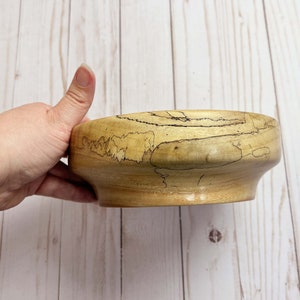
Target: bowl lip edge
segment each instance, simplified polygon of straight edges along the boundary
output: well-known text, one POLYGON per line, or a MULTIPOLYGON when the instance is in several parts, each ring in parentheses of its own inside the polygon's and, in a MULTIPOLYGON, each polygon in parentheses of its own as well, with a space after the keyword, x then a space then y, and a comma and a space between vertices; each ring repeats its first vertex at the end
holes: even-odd
MULTIPOLYGON (((110 115, 97 118, 90 120, 84 123, 96 122, 94 121, 98 121, 97 122, 104 120, 110 119, 132 117, 142 115, 150 114, 169 113, 190 113, 188 112, 195 113, 203 114, 206 113, 219 114, 224 113, 228 114, 231 113, 242 116, 248 115, 249 116, 254 116, 264 118, 271 121, 276 121, 274 122, 279 123, 277 119, 276 118, 262 113, 247 111, 236 110, 218 109, 161 109, 163 110, 142 111, 138 111, 130 113, 124 113, 110 115)), ((81 124, 76 125, 80 127, 81 124)))

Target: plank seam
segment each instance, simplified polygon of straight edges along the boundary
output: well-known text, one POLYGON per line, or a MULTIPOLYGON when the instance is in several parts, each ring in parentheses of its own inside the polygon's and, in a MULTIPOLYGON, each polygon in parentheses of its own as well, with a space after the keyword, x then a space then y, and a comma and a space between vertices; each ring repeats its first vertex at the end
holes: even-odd
MULTIPOLYGON (((59 256, 59 260, 58 279, 58 290, 57 299, 60 300, 61 288, 61 272, 62 252, 62 248, 63 228, 63 217, 64 209, 64 205, 62 202, 61 209, 61 214, 60 220, 61 218, 60 229, 60 237, 59 256)), ((67 46, 67 57, 69 58, 70 43, 70 38, 71 34, 70 30, 71 26, 71 14, 72 4, 72 0, 69 0, 68 22, 68 28, 67 33, 68 31, 67 46)), ((68 71, 69 73, 69 59, 68 60, 67 58, 66 65, 67 63, 66 70, 66 77, 64 82, 67 82, 67 80, 69 76, 68 71)), ((67 89, 67 86, 63 88, 67 89)), ((66 92, 66 91, 67 90, 63 91, 66 92)))
POLYGON ((173 99, 174 103, 173 104, 175 110, 177 107, 176 101, 177 99, 176 95, 175 82, 175 76, 174 67, 175 69, 174 62, 174 44, 173 27, 173 22, 172 9, 172 5, 171 0, 169 0, 169 11, 170 29, 170 35, 171 49, 172 71, 173 95, 173 99))
MULTIPOLYGON (((174 46, 173 25, 172 4, 171 0, 169 0, 169 11, 170 31, 171 55, 172 65, 171 63, 172 69, 172 75, 173 101, 174 109, 177 109, 177 101, 175 85, 176 84, 175 79, 175 74, 174 70, 175 68, 174 63, 175 65, 174 52, 174 46)), ((178 209, 179 217, 179 225, 180 245, 180 252, 181 266, 182 286, 182 299, 185 300, 185 279, 184 268, 183 247, 183 238, 182 221, 181 212, 181 208, 180 205, 178 209)))
MULTIPOLYGON (((295 224, 293 212, 292 213, 291 196, 289 182, 289 180, 287 172, 287 161, 285 153, 285 148, 283 143, 283 139, 281 139, 283 160, 285 171, 285 179, 287 187, 287 193, 289 201, 289 208, 291 217, 291 221, 293 230, 294 250, 296 259, 297 266, 298 286, 299 288, 300 286, 300 278, 299 259, 297 251, 297 242, 295 228, 295 224)), ((265 27, 267 38, 268 48, 270 55, 270 60, 272 77, 274 89, 276 105, 276 111, 279 124, 281 124, 279 107, 278 100, 278 94, 277 90, 275 74, 274 67, 273 56, 270 39, 270 36, 268 20, 266 10, 265 0, 262 0, 263 10, 264 15, 265 27)))
MULTIPOLYGON (((20 32, 21 23, 22 13, 22 0, 20 0, 19 18, 18 23, 17 41, 16 45, 15 60, 16 64, 15 65, 15 76, 16 76, 18 65, 18 52, 19 48, 20 32)), ((15 85, 14 83, 12 94, 12 106, 14 106, 15 100, 15 85)))
POLYGON ((183 238, 182 221, 182 214, 181 205, 179 208, 179 223, 180 241, 181 263, 182 281, 182 294, 183 298, 181 299, 185 300, 185 284, 184 267, 183 249, 183 238))
MULTIPOLYGON (((122 26, 121 28, 122 20, 122 15, 121 0, 119 0, 119 103, 120 113, 121 115, 123 110, 122 103, 122 26)), ((120 296, 122 300, 123 298, 123 210, 124 209, 120 208, 120 296)))

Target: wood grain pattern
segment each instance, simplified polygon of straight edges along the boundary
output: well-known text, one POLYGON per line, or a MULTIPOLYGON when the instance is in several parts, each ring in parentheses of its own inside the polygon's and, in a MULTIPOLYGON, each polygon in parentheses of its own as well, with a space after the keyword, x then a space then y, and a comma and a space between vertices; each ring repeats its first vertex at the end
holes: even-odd
POLYGON ((15 74, 16 62, 16 58, 18 46, 19 33, 20 3, 16 1, 12 4, 1 1, 0 4, 1 13, 0 26, 0 40, 1 62, 1 66, 0 79, 4 86, 0 89, 1 105, 1 111, 7 110, 12 107, 13 103, 13 97, 15 74))
POLYGON ((233 111, 211 110, 169 110, 141 113, 125 114, 94 120, 78 125, 73 129, 70 144, 69 166, 74 173, 80 176, 93 186, 101 206, 120 207, 188 205, 231 202, 250 200, 255 197, 257 183, 262 175, 279 162, 281 155, 281 143, 279 125, 276 120, 267 116, 260 114, 233 111))
POLYGON ((85 61, 94 69, 97 77, 96 98, 89 114, 92 119, 116 114, 143 111, 181 109, 228 109, 252 111, 279 118, 282 130, 283 158, 280 164, 265 176, 259 185, 255 202, 186 208, 108 209, 70 203, 35 196, 28 199, 18 207, 0 214, 1 231, 0 238, 0 299, 131 299, 273 299, 300 299, 299 284, 300 215, 299 198, 299 122, 300 34, 299 27, 300 6, 297 0, 230 1, 188 0, 140 1, 132 0, 50 1, 0 1, 0 111, 33 101, 55 104, 66 89, 73 72, 80 63, 85 61))
MULTIPOLYGON (((220 61, 222 48, 219 44, 221 40, 218 31, 218 27, 215 23, 219 18, 215 17, 218 12, 211 1, 172 1, 172 23, 174 58, 174 71, 175 85, 176 107, 180 108, 184 107, 194 109, 204 108, 215 109, 225 109, 231 107, 223 97, 229 98, 230 102, 233 98, 224 95, 223 82, 221 81, 224 62, 220 61), (199 12, 200 16, 194 12, 199 12)), ((203 299, 242 299, 242 292, 240 286, 238 253, 236 244, 233 206, 228 204, 214 206, 210 205, 203 207, 182 208, 181 218, 182 228, 182 235, 185 299, 198 299, 200 294, 203 299), (231 265, 227 264, 229 259, 231 265)))
MULTIPOLYGON (((4 213, 1 259, 0 264, 0 299, 27 299, 56 298, 58 294, 61 217, 61 209, 62 205, 60 201, 50 199, 46 200, 39 197, 34 197, 24 202, 14 210, 10 210, 4 213)), ((11 102, 6 104, 6 108, 21 105, 28 102, 37 101, 52 102, 51 97, 60 98, 63 92, 61 65, 57 64, 53 67, 53 62, 58 61, 65 65, 67 39, 65 30, 68 20, 63 13, 67 8, 66 3, 62 2, 57 5, 51 2, 41 2, 28 1, 23 5, 19 2, 14 4, 8 3, 7 10, 9 16, 16 16, 11 19, 17 22, 13 30, 7 32, 11 39, 13 49, 8 49, 15 61, 10 60, 11 65, 7 66, 8 73, 14 75, 14 83, 11 89, 11 102), (17 38, 17 43, 13 42, 13 37, 17 38), (61 80, 52 80, 54 76, 61 80), (55 74, 50 72, 55 68, 55 74)))
MULTIPOLYGON (((122 113, 127 113, 135 111, 141 111, 165 109, 172 109, 174 104, 173 93, 171 46, 169 11, 169 1, 150 1, 121 1, 121 77, 122 113)), ((152 209, 123 209, 122 218, 122 299, 173 299, 182 299, 182 279, 180 241, 180 232, 178 214, 178 208, 152 209)))
MULTIPOLYGON (((64 203, 62 219, 62 234, 60 280, 60 288, 59 295, 61 299, 120 299, 121 286, 120 245, 120 210, 101 209, 95 206, 81 205, 73 203, 64 203)), ((74 71, 80 63, 85 62, 94 68, 98 86, 90 116, 91 118, 101 115, 118 113, 120 108, 119 61, 119 16, 118 1, 72 1, 70 15, 69 59, 68 72, 70 81, 74 71)))
MULTIPOLYGON (((17 47, 18 40, 19 20, 19 15, 20 7, 19 3, 10 4, 6 2, 0 2, 0 9, 1 13, 0 24, 0 55, 1 59, 0 70, 0 81, 2 82, 2 86, 0 89, 0 100, 1 98, 0 112, 4 111, 12 107, 13 99, 13 95, 15 74, 15 70, 17 47)), ((4 214, 2 211, 0 214, 0 256, 1 258, 4 225, 3 227, 4 214)), ((0 274, 4 274, 0 270, 0 274)), ((2 279, 0 285, 2 287, 2 279)), ((0 296, 1 298, 1 291, 0 296)))
POLYGON ((300 71, 300 34, 299 30, 300 26, 300 22, 299 18, 300 12, 300 6, 298 1, 288 1, 285 4, 280 1, 265 1, 266 20, 268 27, 268 35, 273 72, 278 108, 278 112, 283 132, 282 136, 288 187, 287 192, 289 197, 291 213, 296 243, 296 255, 298 270, 298 278, 300 275, 300 205, 299 199, 300 189, 300 162, 298 158, 300 147, 298 134, 300 130, 300 123, 298 120, 298 114, 300 110, 300 89, 299 85, 300 71))
MULTIPOLYGON (((200 292, 208 299, 217 299, 221 297, 253 299, 260 296, 264 299, 279 298, 296 298, 300 295, 297 286, 297 266, 293 263, 295 260, 293 230, 289 215, 289 208, 283 163, 271 173, 267 175, 259 186, 256 201, 245 204, 234 204, 233 213, 229 208, 207 208, 207 213, 203 216, 199 208, 200 219, 194 209, 190 213, 183 207, 183 247, 185 271, 186 295, 188 299, 196 299, 200 292), (208 238, 210 231, 214 229, 221 233, 225 232, 227 238, 219 240, 228 258, 231 254, 232 268, 225 268, 218 254, 216 267, 207 267, 207 259, 202 261, 194 254, 208 238), (206 280, 201 289, 199 283, 205 279, 196 271, 202 268, 206 270, 206 280), (224 276, 230 276, 230 282, 235 283, 230 289, 226 280, 226 286, 222 286, 224 276), (224 293, 220 295, 210 286, 213 281, 224 293), (227 222, 219 226, 219 220, 225 214, 227 222), (273 268, 284 270, 280 275, 273 268), (203 226, 207 230, 205 234, 200 231, 203 226), (280 220, 290 220, 283 225, 280 220), (279 236, 274 237, 275 232, 280 232, 279 236), (228 221, 232 218, 235 220, 233 224, 228 221), (277 249, 271 253, 269 249, 277 249), (289 257, 281 254, 289 253, 289 257), (285 282, 289 282, 288 288, 285 282)), ((271 114, 276 114, 276 100, 265 24, 263 7, 257 3, 229 2, 224 5, 206 1, 201 3, 194 1, 173 1, 172 13, 173 19, 175 87, 178 108, 187 105, 192 108, 197 108, 201 105, 212 108, 233 108, 243 110, 249 110, 271 114), (193 11, 202 9, 204 17, 195 19, 193 11)), ((210 253, 214 253, 214 243, 211 248, 210 253)))

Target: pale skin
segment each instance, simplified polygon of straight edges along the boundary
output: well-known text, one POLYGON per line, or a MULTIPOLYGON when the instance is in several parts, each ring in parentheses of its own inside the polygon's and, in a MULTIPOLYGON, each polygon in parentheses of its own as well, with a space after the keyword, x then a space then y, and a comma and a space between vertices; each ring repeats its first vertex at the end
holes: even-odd
POLYGON ((59 160, 66 155, 72 129, 76 125, 86 120, 85 116, 93 100, 95 88, 95 77, 93 73, 86 65, 82 65, 78 69, 68 90, 62 99, 54 107, 43 103, 33 103, 18 107, 0 114, 0 135, 1 139, 0 150, 0 210, 8 209, 17 205, 28 196, 35 194, 79 202, 92 202, 96 200, 92 189, 77 176, 72 173, 68 167, 59 160))

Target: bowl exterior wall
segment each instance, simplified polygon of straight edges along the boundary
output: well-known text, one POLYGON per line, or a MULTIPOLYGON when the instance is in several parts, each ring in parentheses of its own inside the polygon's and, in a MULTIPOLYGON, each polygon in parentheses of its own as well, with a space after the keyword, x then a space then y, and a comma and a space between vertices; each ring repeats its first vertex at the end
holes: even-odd
POLYGON ((254 198, 257 183, 262 174, 275 165, 280 159, 280 133, 277 121, 267 116, 252 113, 225 111, 161 111, 115 116, 92 121, 76 126, 72 132, 69 163, 73 171, 82 177, 93 186, 102 205, 107 206, 139 206, 201 204, 206 203, 220 203, 247 200, 254 198))

